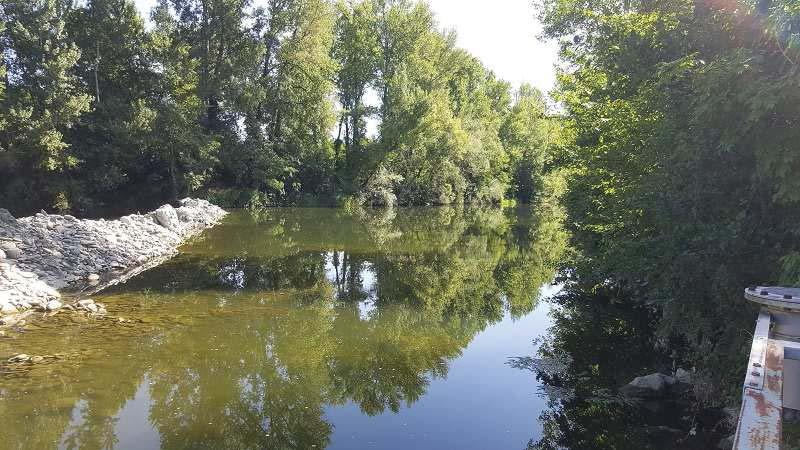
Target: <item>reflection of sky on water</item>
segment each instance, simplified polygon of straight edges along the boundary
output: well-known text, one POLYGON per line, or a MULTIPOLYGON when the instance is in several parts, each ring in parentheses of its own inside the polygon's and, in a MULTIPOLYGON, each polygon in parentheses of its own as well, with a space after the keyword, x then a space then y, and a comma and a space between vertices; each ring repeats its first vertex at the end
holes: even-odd
MULTIPOLYGON (((503 320, 488 327, 474 338, 459 357, 450 362, 450 369, 446 378, 432 380, 425 395, 410 407, 403 405, 398 413, 387 412, 371 417, 362 413, 357 404, 350 402, 342 406, 327 407, 324 419, 335 426, 330 449, 378 448, 383 449, 433 449, 456 448, 463 449, 524 448, 529 439, 538 437, 542 429, 537 419, 547 400, 538 395, 539 386, 532 374, 506 365, 508 357, 531 353, 533 339, 544 333, 549 325, 549 304, 543 301, 535 311, 514 321, 506 314, 503 320)), ((150 423, 149 414, 152 402, 149 395, 150 381, 146 376, 134 397, 126 403, 116 416, 115 431, 118 449, 154 449, 160 447, 160 436, 150 423)), ((80 425, 80 412, 78 407, 73 412, 72 426, 80 425)), ((543 295, 550 295, 560 287, 545 286, 542 290, 543 295)))
POLYGON ((463 352, 462 356, 451 362, 447 378, 432 380, 425 395, 410 407, 404 407, 396 414, 388 412, 372 417, 362 414, 357 404, 350 402, 340 407, 331 407, 326 410, 326 419, 335 426, 330 449, 370 448, 383 449, 456 449, 523 449, 530 438, 536 438, 542 430, 537 418, 546 405, 546 400, 538 395, 538 384, 531 373, 509 367, 506 363, 508 357, 531 353, 532 339, 544 333, 549 325, 549 305, 543 302, 535 311, 515 321, 506 315, 502 321, 491 326, 476 336, 463 352))
MULTIPOLYGON (((365 299, 357 303, 360 320, 369 320, 370 316, 377 308, 375 303, 376 297, 376 276, 370 262, 364 262, 364 266, 359 273, 361 280, 361 289, 369 296, 365 299)), ((325 275, 327 280, 338 289, 337 278, 337 268, 334 262, 336 253, 340 262, 344 257, 345 251, 327 252, 325 259, 325 275)))

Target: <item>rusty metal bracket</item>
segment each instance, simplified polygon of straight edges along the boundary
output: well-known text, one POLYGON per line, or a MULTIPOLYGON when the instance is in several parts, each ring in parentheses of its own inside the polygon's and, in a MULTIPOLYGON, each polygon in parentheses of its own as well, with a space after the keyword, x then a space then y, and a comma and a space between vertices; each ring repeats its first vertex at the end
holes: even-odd
POLYGON ((769 313, 762 310, 759 314, 753 339, 745 380, 744 387, 759 390, 763 388, 765 376, 764 376, 766 360, 767 343, 769 339, 769 331, 771 318, 769 313))
POLYGON ((737 450, 752 449, 780 449, 782 440, 783 376, 784 347, 782 341, 773 339, 770 333, 771 315, 763 309, 757 320, 743 391, 742 403, 733 448, 737 450))

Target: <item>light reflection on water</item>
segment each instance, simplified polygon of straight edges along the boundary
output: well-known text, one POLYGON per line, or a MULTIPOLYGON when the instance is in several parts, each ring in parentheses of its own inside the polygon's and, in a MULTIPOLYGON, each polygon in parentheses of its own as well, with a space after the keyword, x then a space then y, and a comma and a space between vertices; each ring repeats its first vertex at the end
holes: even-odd
POLYGON ((461 356, 451 361, 446 379, 436 379, 429 385, 425 396, 408 408, 402 408, 397 414, 386 413, 373 417, 364 416, 353 402, 326 409, 326 418, 336 425, 330 449, 347 449, 363 447, 385 449, 431 448, 522 449, 530 439, 540 435, 539 413, 546 407, 546 399, 538 395, 539 386, 531 374, 511 368, 506 363, 508 356, 531 353, 531 339, 544 333, 549 323, 548 315, 549 305, 543 301, 535 311, 518 320, 513 320, 507 314, 501 321, 478 334, 463 351, 461 356))

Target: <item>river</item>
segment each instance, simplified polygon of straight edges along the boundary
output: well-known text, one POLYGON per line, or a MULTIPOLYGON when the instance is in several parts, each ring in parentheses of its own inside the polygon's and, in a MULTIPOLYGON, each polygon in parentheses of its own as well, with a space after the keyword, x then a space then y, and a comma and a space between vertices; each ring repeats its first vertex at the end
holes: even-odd
POLYGON ((268 448, 317 449, 674 448, 677 441, 700 449, 711 440, 690 445, 682 440, 699 419, 664 401, 636 406, 616 395, 616 388, 638 375, 667 367, 669 360, 653 348, 652 317, 645 307, 607 295, 559 291, 552 283, 565 249, 565 235, 553 220, 528 208, 476 210, 425 208, 349 212, 335 209, 286 208, 232 213, 219 225, 188 242, 173 259, 93 297, 110 311, 104 318, 65 312, 6 331, 0 342, 1 361, 19 353, 44 357, 36 363, 0 363, 0 440, 3 448, 126 449, 268 448))

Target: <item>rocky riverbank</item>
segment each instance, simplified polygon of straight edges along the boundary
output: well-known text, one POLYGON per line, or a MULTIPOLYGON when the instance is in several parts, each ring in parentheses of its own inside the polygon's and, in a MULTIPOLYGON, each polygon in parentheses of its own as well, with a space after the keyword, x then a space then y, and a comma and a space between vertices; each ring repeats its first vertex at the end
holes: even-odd
MULTIPOLYGON (((88 288, 95 291, 102 287, 127 278, 172 256, 186 239, 215 224, 227 214, 224 210, 204 200, 183 199, 177 209, 167 204, 150 213, 129 215, 116 220, 83 220, 67 215, 52 215, 41 213, 28 217, 16 219, 6 209, 0 209, 0 316, 14 315, 27 310, 56 311, 64 306, 59 290, 75 291, 88 288)), ((91 312, 102 312, 102 305, 92 307, 93 303, 82 300, 73 305, 91 312)))

